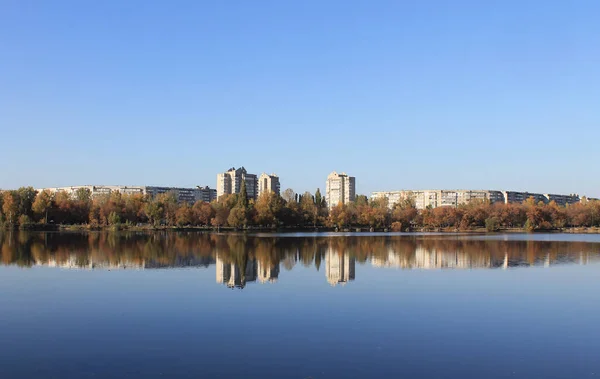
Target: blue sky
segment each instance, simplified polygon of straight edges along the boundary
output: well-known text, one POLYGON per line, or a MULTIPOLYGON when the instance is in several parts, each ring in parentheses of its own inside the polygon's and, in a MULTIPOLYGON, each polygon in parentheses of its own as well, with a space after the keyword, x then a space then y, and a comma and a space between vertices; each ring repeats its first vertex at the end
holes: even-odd
POLYGON ((252 173, 276 172, 283 186, 301 192, 323 187, 327 174, 335 169, 356 176, 358 194, 379 190, 431 188, 483 188, 600 195, 600 178, 598 173, 600 120, 600 1, 221 1, 34 1, 6 0, 0 4, 0 188, 57 186, 81 184, 144 184, 182 186, 215 185, 217 172, 243 165, 252 173))

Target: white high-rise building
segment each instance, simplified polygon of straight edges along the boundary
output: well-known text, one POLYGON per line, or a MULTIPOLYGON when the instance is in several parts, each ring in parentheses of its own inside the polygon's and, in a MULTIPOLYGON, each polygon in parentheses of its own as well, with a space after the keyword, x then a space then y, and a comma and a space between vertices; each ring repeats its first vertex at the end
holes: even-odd
POLYGON ((226 172, 217 174, 217 199, 226 194, 236 194, 240 192, 243 179, 246 183, 246 190, 249 199, 256 199, 258 194, 257 191, 257 176, 254 174, 249 174, 244 167, 238 169, 232 168, 226 172))
POLYGON ((269 175, 263 172, 258 179, 258 198, 262 193, 272 192, 278 195, 280 194, 280 186, 279 177, 274 174, 269 175))
POLYGON ((328 208, 332 208, 340 203, 347 204, 355 200, 355 177, 348 176, 346 173, 339 174, 335 171, 328 175, 326 185, 326 200, 328 208))

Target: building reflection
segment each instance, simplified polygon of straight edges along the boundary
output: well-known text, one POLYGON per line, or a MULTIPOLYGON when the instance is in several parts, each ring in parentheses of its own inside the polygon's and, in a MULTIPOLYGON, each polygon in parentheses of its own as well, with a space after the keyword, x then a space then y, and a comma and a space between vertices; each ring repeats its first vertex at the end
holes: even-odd
POLYGON ((326 252, 325 256, 326 272, 327 281, 333 286, 340 284, 345 285, 346 283, 355 279, 355 259, 346 253, 334 250, 330 247, 326 252))
POLYGON ((600 242, 513 240, 509 238, 500 240, 450 236, 373 236, 368 235, 331 237, 317 236, 287 238, 264 236, 256 237, 248 235, 195 233, 29 233, 0 233, 0 264, 24 267, 43 266, 67 269, 141 270, 179 268, 207 268, 215 264, 216 282, 231 288, 245 288, 248 283, 277 283, 288 271, 306 269, 323 270, 327 281, 331 286, 343 285, 355 279, 356 264, 369 264, 377 268, 421 269, 505 269, 534 266, 551 268, 563 264, 592 264, 600 262, 600 242))
POLYGON ((272 265, 266 262, 258 261, 258 279, 260 283, 266 283, 268 282, 273 283, 277 281, 279 276, 279 264, 272 265))
POLYGON ((217 283, 224 284, 231 288, 244 288, 248 282, 255 282, 257 278, 257 261, 248 259, 241 263, 229 263, 225 261, 217 253, 216 262, 216 279, 217 283))

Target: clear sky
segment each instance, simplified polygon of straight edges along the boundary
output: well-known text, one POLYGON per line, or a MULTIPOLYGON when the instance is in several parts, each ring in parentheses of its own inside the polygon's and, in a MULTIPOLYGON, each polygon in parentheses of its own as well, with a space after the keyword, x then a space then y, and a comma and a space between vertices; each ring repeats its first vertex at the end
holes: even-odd
POLYGON ((78 1, 4 0, 0 2, 0 188, 58 186, 84 184, 136 184, 181 186, 216 185, 216 173, 244 165, 250 173, 275 172, 281 177, 282 189, 290 187, 299 192, 324 188, 327 174, 335 169, 355 176, 358 194, 379 190, 434 188, 471 188, 527 190, 536 192, 577 193, 600 197, 600 148, 600 1, 501 0, 481 1, 332 1, 78 1))

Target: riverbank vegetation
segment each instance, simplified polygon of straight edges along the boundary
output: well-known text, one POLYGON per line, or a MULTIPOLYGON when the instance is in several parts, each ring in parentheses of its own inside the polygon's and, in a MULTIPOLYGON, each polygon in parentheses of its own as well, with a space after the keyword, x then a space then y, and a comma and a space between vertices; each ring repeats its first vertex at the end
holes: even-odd
POLYGON ((265 193, 255 201, 247 197, 244 185, 240 194, 222 196, 219 200, 210 203, 199 201, 193 204, 184 203, 178 204, 175 194, 165 193, 152 197, 139 194, 122 194, 117 192, 92 198, 89 190, 81 188, 71 195, 65 192, 51 193, 47 191, 36 192, 32 187, 0 192, 0 226, 6 228, 41 229, 59 225, 90 229, 117 229, 191 227, 213 229, 230 228, 235 229, 260 228, 326 228, 341 230, 354 230, 359 227, 374 230, 408 231, 421 230, 455 230, 459 231, 478 230, 494 231, 515 229, 529 231, 600 227, 600 202, 583 200, 579 203, 563 207, 553 203, 537 203, 531 198, 520 204, 491 204, 487 202, 474 202, 456 207, 442 207, 420 210, 416 209, 414 202, 409 199, 389 207, 385 199, 369 200, 360 194, 351 204, 340 204, 328 209, 324 198, 318 189, 314 195, 308 192, 301 195, 287 193, 286 199, 273 193, 265 193))

